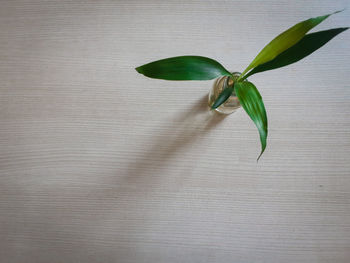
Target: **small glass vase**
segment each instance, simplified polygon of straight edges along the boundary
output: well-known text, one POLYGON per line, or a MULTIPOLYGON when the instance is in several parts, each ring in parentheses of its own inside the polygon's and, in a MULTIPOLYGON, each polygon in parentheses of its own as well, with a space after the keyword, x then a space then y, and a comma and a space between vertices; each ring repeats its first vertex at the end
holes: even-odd
MULTIPOLYGON (((226 76, 224 76, 216 79, 213 86, 210 91, 209 93, 209 97, 208 104, 210 108, 221 93, 225 88, 233 86, 235 81, 237 80, 241 73, 237 72, 232 72, 233 78, 226 76)), ((234 112, 241 106, 238 97, 237 97, 235 92, 233 92, 231 96, 221 105, 217 108, 216 107, 215 111, 222 114, 230 114, 234 112)))

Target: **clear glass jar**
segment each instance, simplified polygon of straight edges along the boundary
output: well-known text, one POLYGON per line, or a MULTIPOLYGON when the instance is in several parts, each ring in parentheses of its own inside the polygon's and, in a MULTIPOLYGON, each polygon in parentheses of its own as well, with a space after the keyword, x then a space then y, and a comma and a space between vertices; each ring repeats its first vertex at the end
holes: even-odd
MULTIPOLYGON (((216 79, 213 86, 210 91, 209 94, 209 98, 208 102, 210 108, 221 93, 226 87, 230 87, 233 86, 235 81, 237 80, 241 73, 237 72, 233 72, 232 74, 233 76, 233 80, 231 77, 225 76, 216 79)), ((241 106, 237 96, 235 92, 233 92, 231 96, 221 105, 217 108, 214 110, 222 114, 230 114, 234 112, 241 106)))

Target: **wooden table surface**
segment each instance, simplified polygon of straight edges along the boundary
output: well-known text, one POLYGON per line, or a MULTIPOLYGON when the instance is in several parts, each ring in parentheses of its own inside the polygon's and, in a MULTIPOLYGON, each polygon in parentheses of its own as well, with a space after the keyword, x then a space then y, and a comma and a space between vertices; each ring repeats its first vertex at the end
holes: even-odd
POLYGON ((264 98, 269 120, 268 146, 260 161, 256 162, 260 147, 257 130, 242 109, 225 118, 207 111, 207 95, 214 81, 172 82, 145 78, 133 69, 138 66, 157 59, 181 55, 203 55, 217 60, 233 71, 242 71, 264 45, 281 32, 299 21, 348 7, 344 12, 330 17, 315 30, 350 26, 349 1, 292 1, 282 0, 254 1, 195 1, 189 0, 167 1, 111 1, 43 1, 23 1, 1 0, 0 5, 0 262, 53 263, 69 262, 166 263, 260 262, 277 263, 350 262, 350 76, 350 31, 341 34, 309 57, 294 65, 250 77, 264 98))

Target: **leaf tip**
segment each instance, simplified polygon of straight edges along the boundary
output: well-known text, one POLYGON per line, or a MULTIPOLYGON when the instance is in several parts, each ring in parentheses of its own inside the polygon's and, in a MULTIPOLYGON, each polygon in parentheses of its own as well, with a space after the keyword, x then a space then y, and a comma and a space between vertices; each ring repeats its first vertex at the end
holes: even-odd
POLYGON ((136 67, 135 69, 138 73, 142 74, 143 73, 142 68, 143 67, 136 67))
POLYGON ((343 9, 336 11, 333 13, 331 14, 336 14, 341 12, 345 10, 347 8, 343 8, 343 9))
POLYGON ((263 149, 259 155, 257 159, 257 163, 258 163, 260 158, 264 152, 265 149, 263 149))
POLYGON ((214 104, 217 104, 214 102, 210 107, 211 110, 215 110, 218 106, 214 104))

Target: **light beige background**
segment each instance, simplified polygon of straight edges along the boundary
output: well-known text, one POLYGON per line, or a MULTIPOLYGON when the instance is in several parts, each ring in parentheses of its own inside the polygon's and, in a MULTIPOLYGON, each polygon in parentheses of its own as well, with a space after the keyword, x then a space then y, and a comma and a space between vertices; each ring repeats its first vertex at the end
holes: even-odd
MULTIPOLYGON (((256 75, 250 78, 260 90, 267 108, 270 129, 267 149, 260 162, 256 163, 260 146, 256 129, 242 109, 227 118, 212 115, 207 111, 206 96, 213 82, 172 82, 148 79, 136 73, 135 67, 157 59, 184 54, 204 55, 218 60, 229 69, 242 71, 264 45, 277 34, 301 20, 348 7, 348 1, 96 1, 0 1, 0 262, 56 263, 83 262, 152 263, 159 262, 204 263, 221 262, 299 262, 350 262, 350 81, 349 70, 350 32, 343 33, 306 59, 288 67, 256 75)), ((350 25, 350 13, 349 9, 324 21, 317 30, 350 25)))

